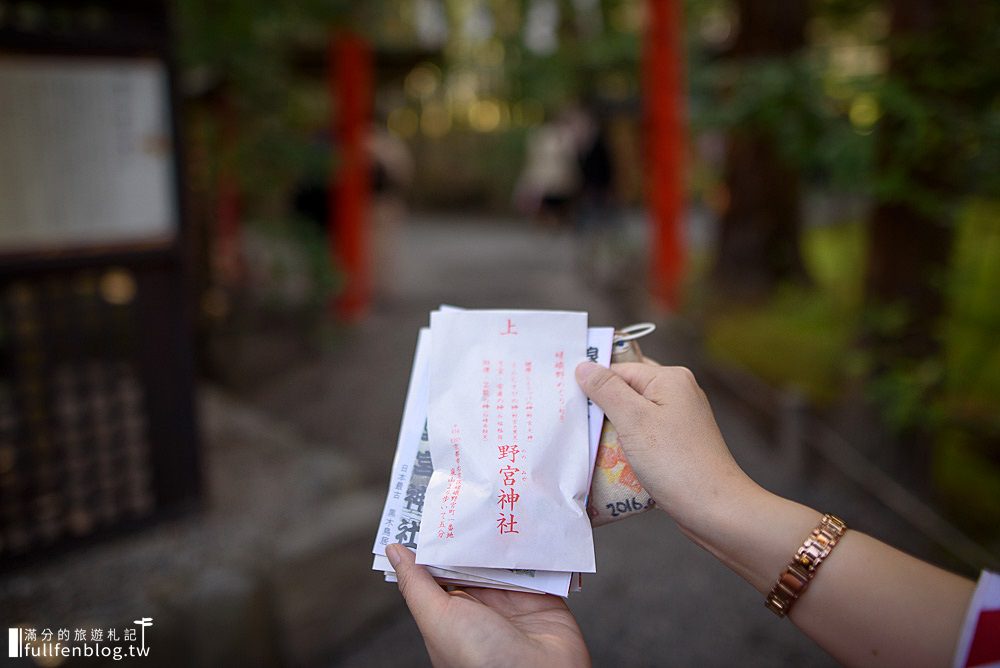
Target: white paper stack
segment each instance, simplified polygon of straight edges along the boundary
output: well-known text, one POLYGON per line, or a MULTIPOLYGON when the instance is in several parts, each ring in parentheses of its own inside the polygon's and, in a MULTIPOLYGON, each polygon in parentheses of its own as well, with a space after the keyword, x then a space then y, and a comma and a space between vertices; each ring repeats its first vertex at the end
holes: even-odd
POLYGON ((586 312, 467 310, 445 307, 431 314, 431 326, 420 331, 387 497, 375 543, 373 570, 384 571, 386 580, 395 582, 395 575, 385 555, 385 547, 394 541, 416 551, 416 560, 442 583, 561 595, 580 589, 579 573, 595 571, 593 540, 586 502, 604 414, 589 402, 574 380, 575 367, 586 359, 609 365, 613 328, 588 328, 586 312))

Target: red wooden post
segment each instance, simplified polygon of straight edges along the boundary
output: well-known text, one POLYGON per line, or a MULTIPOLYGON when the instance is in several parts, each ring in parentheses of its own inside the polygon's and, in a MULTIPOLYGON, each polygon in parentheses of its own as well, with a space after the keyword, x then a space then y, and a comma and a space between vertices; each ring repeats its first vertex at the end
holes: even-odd
POLYGON ((370 187, 369 158, 366 143, 371 115, 373 67, 371 51, 364 39, 355 34, 338 32, 331 35, 329 53, 330 92, 334 102, 334 133, 338 162, 331 178, 328 235, 331 252, 336 267, 343 275, 346 281, 341 294, 336 299, 333 306, 339 317, 354 321, 366 314, 371 296, 369 219, 370 187))
POLYGON ((647 0, 648 23, 644 53, 644 92, 647 140, 647 196, 651 221, 651 292, 657 305, 673 311, 679 306, 680 289, 684 260, 684 253, 681 227, 684 205, 684 125, 683 56, 681 0, 647 0))

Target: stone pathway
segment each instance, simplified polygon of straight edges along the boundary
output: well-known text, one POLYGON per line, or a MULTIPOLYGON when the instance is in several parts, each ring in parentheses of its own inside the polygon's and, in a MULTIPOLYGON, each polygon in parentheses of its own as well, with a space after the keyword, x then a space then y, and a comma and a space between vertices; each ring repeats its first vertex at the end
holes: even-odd
MULTIPOLYGON (((574 239, 508 220, 420 217, 403 227, 397 263, 388 268, 392 292, 377 302, 369 318, 357 326, 337 330, 320 347, 287 358, 300 360, 233 396, 205 387, 200 403, 205 445, 205 505, 200 513, 57 559, 0 579, 0 607, 13 625, 61 628, 119 625, 139 615, 155 617, 149 665, 403 667, 428 665, 423 644, 395 589, 370 570, 370 549, 387 482, 418 328, 426 322, 428 312, 443 302, 466 307, 553 308, 589 311, 591 324, 610 325, 650 318, 642 306, 614 299, 580 273, 574 239)), ((649 513, 596 532, 598 571, 571 600, 597 666, 829 666, 834 662, 786 622, 773 618, 750 587, 684 538, 662 513, 649 513)), ((708 387, 720 424, 738 460, 756 479, 775 491, 844 516, 850 524, 926 558, 937 557, 922 540, 871 499, 829 471, 806 481, 796 476, 735 403, 708 387)), ((663 362, 698 366, 697 351, 690 351, 666 328, 643 343, 644 351, 663 362)), ((643 274, 641 263, 627 263, 633 279, 643 274)), ((269 338, 261 337, 261 355, 268 354, 269 338)), ((630 248, 641 248, 642 236, 634 236, 630 248)))
MULTIPOLYGON (((377 304, 370 318, 314 363, 292 371, 281 381, 258 389, 252 398, 318 442, 330 443, 362 465, 366 482, 384 488, 396 436, 417 328, 426 322, 427 312, 442 303, 473 307, 555 308, 588 310, 593 324, 624 324, 628 310, 591 286, 577 270, 573 237, 556 235, 512 221, 424 218, 411 221, 405 229, 392 297, 377 304)), ((764 608, 759 594, 684 537, 663 514, 651 513, 597 531, 598 573, 586 579, 584 592, 569 599, 588 641, 596 665, 675 666, 827 666, 836 664, 786 621, 778 620, 764 608)), ((926 544, 872 500, 834 475, 820 476, 808 483, 795 477, 737 407, 709 390, 720 423, 739 461, 758 480, 778 492, 844 515, 852 524, 929 558, 933 557, 926 544)), ((402 603, 398 600, 382 624, 353 639, 331 665, 348 667, 428 665, 423 643, 402 603)), ((658 360, 697 365, 697 361, 665 331, 642 346, 658 360)), ((358 573, 358 577, 378 579, 374 573, 358 573)))

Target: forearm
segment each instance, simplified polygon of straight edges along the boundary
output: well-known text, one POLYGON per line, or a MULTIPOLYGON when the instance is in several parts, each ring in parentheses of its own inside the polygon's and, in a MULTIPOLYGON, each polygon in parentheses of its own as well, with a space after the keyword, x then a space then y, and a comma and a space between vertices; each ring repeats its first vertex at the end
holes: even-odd
MULTIPOLYGON (((789 618, 803 631, 838 660, 846 665, 913 666, 949 666, 974 586, 972 582, 904 554, 860 532, 849 530, 819 569, 815 578, 793 608, 789 618)), ((682 523, 682 529, 765 596, 796 550, 818 522, 822 513, 754 487, 715 504, 696 521, 682 523)))
MULTIPOLYGON (((750 480, 734 461, 717 425, 706 397, 688 369, 637 364, 618 364, 610 371, 589 363, 579 366, 576 373, 582 387, 615 424, 628 460, 646 489, 689 536, 753 585, 764 597, 821 518, 821 513, 769 493, 750 480)), ((973 583, 914 559, 856 531, 848 530, 792 609, 791 620, 838 660, 849 665, 916 666, 949 666, 974 587, 973 583)))

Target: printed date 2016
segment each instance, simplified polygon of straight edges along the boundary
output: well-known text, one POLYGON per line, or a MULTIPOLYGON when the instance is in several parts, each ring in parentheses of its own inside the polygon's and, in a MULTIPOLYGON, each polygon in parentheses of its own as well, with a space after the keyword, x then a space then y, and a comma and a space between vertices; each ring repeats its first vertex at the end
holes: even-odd
POLYGON ((653 504, 652 498, 645 504, 640 503, 635 496, 630 500, 619 501, 605 505, 611 511, 612 517, 617 517, 629 512, 642 510, 649 507, 653 504))

